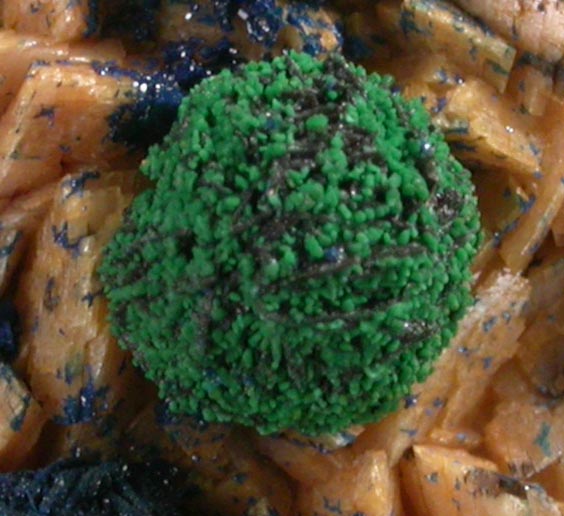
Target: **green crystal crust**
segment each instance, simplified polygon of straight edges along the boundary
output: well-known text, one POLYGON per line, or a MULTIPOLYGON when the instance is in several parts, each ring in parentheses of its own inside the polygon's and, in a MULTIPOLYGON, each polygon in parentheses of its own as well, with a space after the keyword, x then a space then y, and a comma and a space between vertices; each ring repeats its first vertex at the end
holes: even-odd
POLYGON ((108 247, 100 271, 109 300, 112 326, 121 345, 132 350, 136 361, 154 381, 173 412, 196 415, 209 422, 233 422, 255 426, 262 434, 290 428, 312 435, 337 431, 350 425, 375 421, 394 409, 413 383, 426 378, 434 360, 453 336, 457 321, 471 301, 469 266, 479 242, 479 218, 469 173, 456 161, 420 103, 407 101, 396 91, 390 78, 370 75, 336 55, 321 63, 304 54, 292 54, 268 62, 250 63, 234 73, 226 71, 194 88, 181 106, 177 123, 161 146, 151 148, 142 170, 157 183, 136 199, 122 227, 108 247))

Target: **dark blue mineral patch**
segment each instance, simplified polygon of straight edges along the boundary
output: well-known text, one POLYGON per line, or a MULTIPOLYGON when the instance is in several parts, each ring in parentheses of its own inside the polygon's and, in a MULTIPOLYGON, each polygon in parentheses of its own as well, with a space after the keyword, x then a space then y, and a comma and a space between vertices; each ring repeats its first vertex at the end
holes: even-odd
POLYGON ((191 88, 207 77, 211 76, 226 68, 232 69, 242 62, 237 52, 225 38, 213 46, 208 46, 200 39, 192 38, 187 41, 171 42, 162 49, 162 59, 156 63, 145 63, 144 69, 124 69, 113 63, 93 63, 94 70, 103 76, 126 77, 133 79, 132 102, 122 106, 111 115, 109 121, 110 129, 109 138, 116 142, 125 144, 133 148, 145 148, 160 141, 168 133, 177 113, 178 108, 183 98, 191 88))
POLYGON ((38 471, 22 471, 0 475, 0 514, 8 516, 145 516, 162 515, 173 516, 191 513, 186 511, 190 500, 198 491, 190 482, 186 474, 173 466, 161 461, 128 464, 120 460, 92 464, 76 459, 61 460, 38 471))
POLYGON ((0 300, 0 360, 9 362, 15 358, 18 352, 18 314, 16 309, 12 302, 8 300, 0 300))
POLYGON ((171 127, 182 99, 194 85, 224 69, 233 69, 246 60, 240 54, 233 35, 236 21, 244 23, 249 43, 262 48, 265 56, 269 56, 282 28, 292 26, 302 37, 304 51, 314 55, 325 51, 321 43, 321 32, 327 30, 333 32, 338 40, 342 44, 341 27, 315 17, 323 2, 291 2, 283 9, 277 0, 214 0, 209 7, 200 2, 187 0, 168 0, 186 6, 188 19, 199 24, 209 24, 211 33, 218 30, 223 36, 212 42, 194 37, 184 40, 159 43, 157 21, 161 4, 160 0, 120 0, 104 10, 106 15, 102 22, 101 33, 131 39, 145 44, 149 42, 159 47, 152 62, 140 63, 130 69, 119 68, 115 63, 93 63, 94 69, 102 75, 133 78, 132 102, 120 107, 109 119, 110 129, 108 137, 112 140, 130 147, 143 149, 162 140, 171 127))

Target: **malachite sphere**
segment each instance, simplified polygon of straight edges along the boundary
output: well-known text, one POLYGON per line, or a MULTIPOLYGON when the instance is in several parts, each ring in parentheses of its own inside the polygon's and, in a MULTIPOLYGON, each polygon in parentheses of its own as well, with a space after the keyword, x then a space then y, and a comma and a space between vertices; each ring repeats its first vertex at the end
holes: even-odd
POLYGON ((161 145, 151 148, 141 170, 155 182, 155 186, 137 197, 106 252, 100 271, 110 306, 112 328, 122 346, 133 351, 135 360, 155 384, 173 412, 194 415, 210 422, 232 422, 255 427, 264 434, 292 428, 309 435, 339 431, 350 425, 375 421, 394 410, 414 382, 424 380, 442 349, 447 346, 465 309, 471 304, 469 266, 479 243, 479 217, 470 174, 451 155, 442 135, 434 128, 421 103, 404 100, 390 78, 368 73, 335 54, 321 62, 304 54, 292 53, 269 62, 249 63, 235 72, 225 71, 195 87, 183 101, 174 127, 161 145))

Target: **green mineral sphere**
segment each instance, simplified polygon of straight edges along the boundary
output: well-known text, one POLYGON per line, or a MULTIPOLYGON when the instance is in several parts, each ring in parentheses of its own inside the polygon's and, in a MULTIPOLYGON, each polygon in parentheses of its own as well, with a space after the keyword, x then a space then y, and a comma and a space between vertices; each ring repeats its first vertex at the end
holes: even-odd
POLYGON ((469 173, 450 155, 448 147, 420 103, 405 101, 389 78, 370 74, 335 54, 322 63, 304 54, 293 53, 269 62, 250 63, 234 73, 226 71, 194 88, 181 106, 176 124, 162 145, 152 148, 141 170, 156 182, 154 188, 139 195, 107 250, 100 271, 109 300, 112 326, 120 344, 129 349, 174 412, 195 415, 209 422, 232 422, 253 426, 264 434, 291 428, 312 436, 376 420, 393 410, 414 384, 429 375, 434 360, 453 336, 459 319, 471 301, 469 266, 479 243, 479 218, 469 173))

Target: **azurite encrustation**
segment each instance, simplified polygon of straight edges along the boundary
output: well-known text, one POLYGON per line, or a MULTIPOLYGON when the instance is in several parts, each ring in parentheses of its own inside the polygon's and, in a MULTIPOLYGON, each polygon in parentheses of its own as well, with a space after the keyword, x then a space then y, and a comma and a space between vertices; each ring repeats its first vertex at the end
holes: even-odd
POLYGON ((469 266, 479 243, 479 217, 469 173, 451 156, 449 149, 420 103, 408 101, 399 94, 390 78, 369 74, 335 54, 322 62, 303 54, 292 53, 269 62, 250 63, 233 72, 225 71, 195 87, 181 105, 177 122, 162 144, 152 148, 141 170, 155 181, 155 188, 139 195, 108 248, 100 272, 110 304, 112 326, 120 343, 129 350, 175 412, 197 415, 207 421, 232 422, 255 426, 262 434, 290 428, 312 435, 373 421, 392 411, 414 382, 425 379, 435 359, 453 336, 459 319, 471 301, 469 266))

